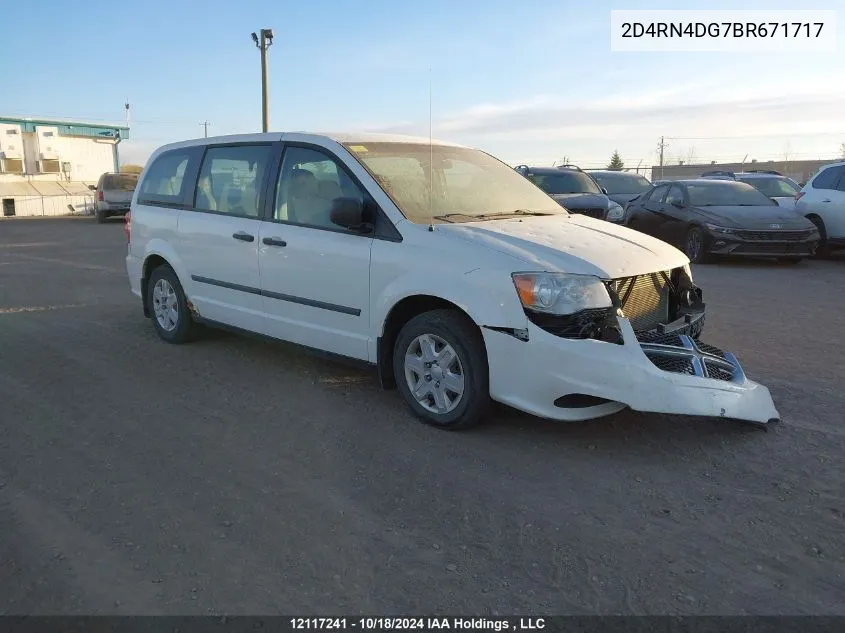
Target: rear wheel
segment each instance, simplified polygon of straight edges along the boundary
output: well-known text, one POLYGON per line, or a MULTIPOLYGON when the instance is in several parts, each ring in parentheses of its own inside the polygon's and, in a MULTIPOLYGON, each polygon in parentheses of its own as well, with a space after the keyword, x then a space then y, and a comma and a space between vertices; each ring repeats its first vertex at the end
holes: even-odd
POLYGON ((433 426, 450 430, 464 429, 477 424, 490 404, 488 368, 483 340, 475 325, 456 310, 435 310, 415 316, 399 332, 393 354, 393 368, 398 389, 414 414, 422 421, 433 426))
POLYGON ((160 338, 170 343, 177 344, 188 342, 194 339, 198 330, 198 326, 191 317, 184 292, 174 271, 167 265, 161 265, 152 271, 147 287, 147 300, 154 327, 160 338))
POLYGON ((688 230, 684 244, 684 252, 692 263, 702 263, 707 260, 707 256, 705 238, 703 231, 697 226, 693 226, 688 230))
POLYGON ((777 259, 781 264, 794 265, 800 263, 804 259, 801 257, 782 257, 777 259))
POLYGON ((105 211, 101 209, 97 209, 95 214, 96 216, 96 221, 101 224, 105 222, 107 215, 106 217, 105 211))

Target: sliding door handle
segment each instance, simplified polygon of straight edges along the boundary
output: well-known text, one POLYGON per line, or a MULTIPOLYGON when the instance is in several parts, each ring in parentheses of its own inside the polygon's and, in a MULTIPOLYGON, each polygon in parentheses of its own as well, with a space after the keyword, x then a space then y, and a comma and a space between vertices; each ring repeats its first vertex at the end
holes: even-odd
POLYGON ((266 245, 273 246, 286 247, 286 242, 280 238, 276 237, 266 237, 261 241, 266 245))
POLYGON ((255 238, 253 235, 241 231, 233 234, 232 237, 235 239, 248 242, 253 242, 255 238))

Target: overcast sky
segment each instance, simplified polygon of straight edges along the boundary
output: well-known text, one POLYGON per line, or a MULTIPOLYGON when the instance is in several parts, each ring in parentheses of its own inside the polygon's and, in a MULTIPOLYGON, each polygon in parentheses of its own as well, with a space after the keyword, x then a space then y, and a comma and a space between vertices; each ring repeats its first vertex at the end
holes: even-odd
MULTIPOLYGON (((527 3, 493 0, 426 0, 422 2, 325 0, 319 3, 148 0, 144 3, 78 2, 72 6, 56 0, 41 0, 36 23, 30 2, 4 5, 5 30, 0 42, 0 115, 48 116, 121 122, 127 97, 131 104, 131 139, 121 144, 122 161, 143 163, 156 145, 203 135, 200 122, 208 119, 210 135, 260 131, 260 58, 249 33, 266 26, 276 30, 270 60, 271 129, 321 131, 364 130, 429 134, 429 72, 431 68, 433 135, 479 147, 511 163, 549 164, 564 157, 587 166, 601 166, 617 148, 628 165, 655 163, 659 136, 668 137, 667 159, 729 160, 834 157, 845 140, 845 11, 839 10, 837 54, 622 53, 609 51, 610 9, 615 8, 730 8, 736 3, 719 1, 629 2, 537 0, 527 3)), ((745 0, 741 8, 796 9, 795 2, 745 0)), ((842 9, 842 0, 817 0, 812 9, 842 9)))

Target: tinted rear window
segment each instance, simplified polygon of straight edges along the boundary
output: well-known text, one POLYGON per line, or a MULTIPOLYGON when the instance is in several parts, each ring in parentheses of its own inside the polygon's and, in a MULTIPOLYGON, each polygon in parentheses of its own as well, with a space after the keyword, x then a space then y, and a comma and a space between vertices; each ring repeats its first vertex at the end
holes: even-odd
POLYGON ((586 173, 561 171, 561 173, 543 174, 532 173, 528 177, 547 194, 554 194, 591 193, 597 194, 602 193, 593 179, 586 173))
POLYGON ((727 181, 713 180, 708 182, 692 183, 687 185, 690 203, 695 206, 771 206, 776 204, 768 197, 752 186, 744 183, 727 181))
POLYGON ((109 174, 104 177, 103 184, 103 189, 112 190, 133 191, 137 183, 138 176, 134 174, 109 174))
POLYGON ((739 178, 739 180, 753 186, 767 196, 772 197, 790 197, 795 195, 800 189, 797 185, 787 178, 771 177, 773 178, 753 177, 739 178))
POLYGON ((602 186, 607 189, 609 194, 629 194, 642 193, 650 188, 651 184, 647 179, 640 175, 621 172, 617 173, 591 173, 590 175, 602 186))

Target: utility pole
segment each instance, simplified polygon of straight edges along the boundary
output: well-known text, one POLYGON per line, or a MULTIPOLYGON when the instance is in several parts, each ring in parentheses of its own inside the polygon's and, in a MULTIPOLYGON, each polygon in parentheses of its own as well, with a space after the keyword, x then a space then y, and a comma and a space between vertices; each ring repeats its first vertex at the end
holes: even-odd
POLYGON ((661 172, 661 179, 663 178, 664 172, 663 174, 664 160, 664 152, 666 144, 662 135, 658 144, 659 158, 659 164, 661 172))
POLYGON ((207 120, 198 124, 204 127, 204 137, 207 138, 208 136, 207 131, 208 133, 208 125, 210 124, 207 120))
POLYGON ((267 57, 267 50, 272 43, 273 39, 273 33, 272 29, 260 29, 260 36, 253 32, 251 36, 256 46, 260 50, 261 58, 262 88, 262 131, 267 133, 269 126, 269 109, 268 86, 267 57))

